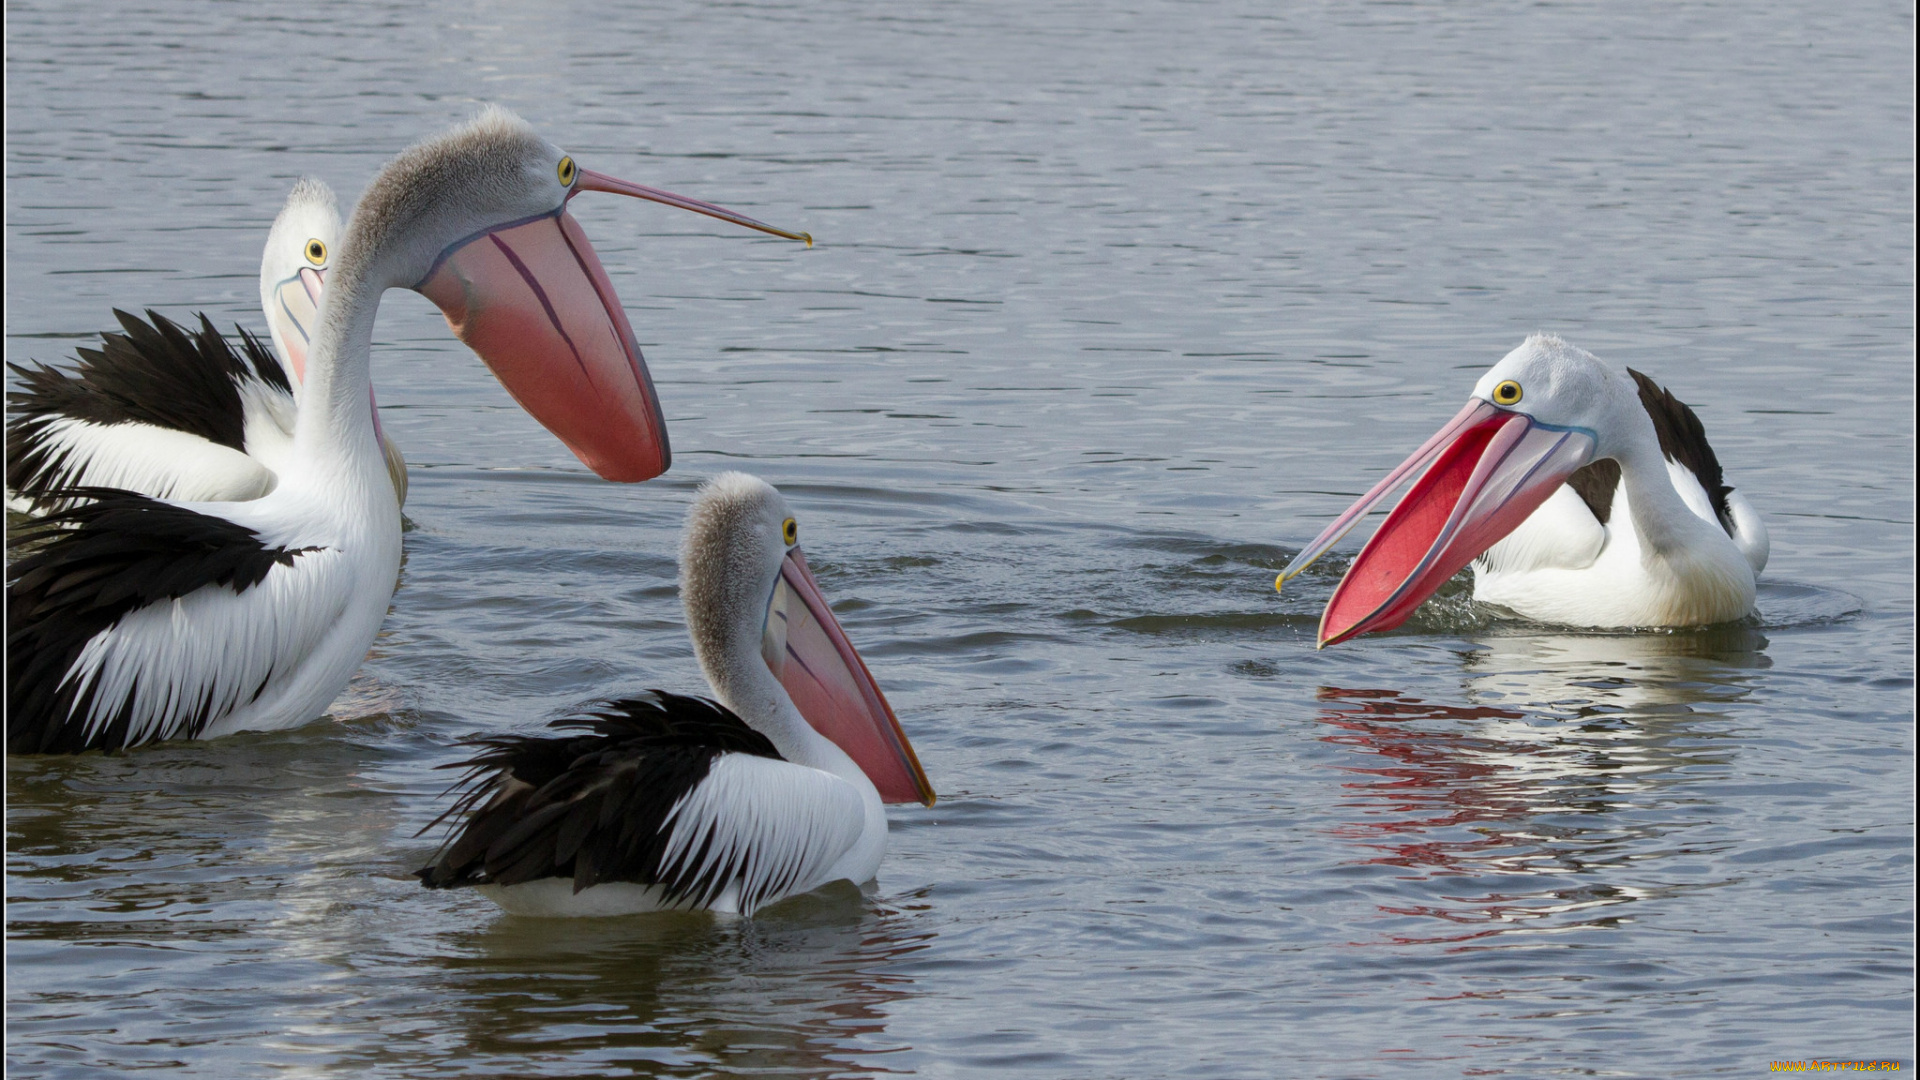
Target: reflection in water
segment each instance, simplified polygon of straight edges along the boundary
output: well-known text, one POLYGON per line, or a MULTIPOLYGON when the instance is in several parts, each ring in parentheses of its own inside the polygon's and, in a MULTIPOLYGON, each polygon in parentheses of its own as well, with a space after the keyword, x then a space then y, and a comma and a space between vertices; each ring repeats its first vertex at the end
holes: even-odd
POLYGON ((1676 892, 1679 886, 1657 883, 1660 859, 1700 852, 1674 835, 1695 823, 1681 808, 1687 780, 1727 765, 1727 743, 1708 721, 1711 712, 1746 695, 1748 671, 1766 667, 1765 639, 1747 627, 1723 627, 1694 634, 1495 636, 1466 658, 1468 706, 1435 704, 1394 690, 1321 688, 1322 722, 1336 730, 1322 740, 1368 756, 1369 764, 1341 766, 1353 776, 1346 805, 1356 816, 1334 833, 1368 852, 1358 863, 1404 868, 1399 891, 1422 902, 1380 905, 1386 914, 1452 922, 1459 930, 1389 933, 1392 943, 1462 942, 1516 932, 1554 932, 1621 921, 1623 903, 1676 892))
POLYGON ((894 1004, 913 992, 911 980, 887 970, 928 945, 913 899, 882 905, 848 885, 773 906, 752 921, 686 913, 611 919, 541 920, 506 917, 482 898, 425 893, 406 873, 428 850, 395 828, 421 815, 401 808, 407 791, 432 789, 424 770, 387 776, 381 760, 408 751, 413 736, 377 719, 205 743, 167 743, 122 754, 8 759, 10 989, 26 987, 60 1006, 13 1019, 15 1033, 51 1045, 94 1039, 85 1064, 103 1073, 162 1066, 195 1052, 216 1075, 315 1075, 416 1068, 452 1075, 591 1075, 610 1070, 655 1075, 870 1075, 888 1072, 888 1054, 907 1048, 885 1032, 894 1004), (205 1010, 102 1020, 125 995, 173 993, 190 986, 205 1010), (72 947, 120 964, 74 965, 72 947))
POLYGON ((661 913, 621 918, 558 920, 504 916, 463 896, 452 899, 482 924, 471 930, 441 934, 429 951, 439 972, 440 1010, 464 1028, 461 1058, 477 1066, 491 1057, 525 1072, 575 1072, 588 1062, 660 1075, 742 1074, 800 1076, 885 1073, 885 1054, 905 1048, 884 1040, 890 1004, 910 995, 911 980, 876 969, 927 947, 928 934, 912 930, 910 916, 876 907, 849 885, 778 904, 750 920, 699 913, 661 913))
POLYGON ((1769 642, 1757 629, 1743 622, 1698 629, 1637 633, 1584 633, 1487 635, 1480 640, 1478 649, 1466 657, 1469 701, 1544 711, 1568 718, 1585 718, 1621 711, 1686 711, 1697 705, 1725 706, 1747 696, 1752 673, 1772 666, 1764 650, 1769 642))

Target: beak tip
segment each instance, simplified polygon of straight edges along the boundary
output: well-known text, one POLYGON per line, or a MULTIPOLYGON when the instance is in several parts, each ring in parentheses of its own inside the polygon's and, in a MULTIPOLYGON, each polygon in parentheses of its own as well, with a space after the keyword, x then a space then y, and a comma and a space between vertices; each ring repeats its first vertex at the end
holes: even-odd
POLYGON ((1358 630, 1352 625, 1336 632, 1328 633, 1323 627, 1316 649, 1323 649, 1329 646, 1342 643, 1363 633, 1372 632, 1373 628, 1358 630))
POLYGON ((1275 577, 1274 586, 1276 593, 1283 592, 1283 587, 1287 576, 1283 573, 1275 577))

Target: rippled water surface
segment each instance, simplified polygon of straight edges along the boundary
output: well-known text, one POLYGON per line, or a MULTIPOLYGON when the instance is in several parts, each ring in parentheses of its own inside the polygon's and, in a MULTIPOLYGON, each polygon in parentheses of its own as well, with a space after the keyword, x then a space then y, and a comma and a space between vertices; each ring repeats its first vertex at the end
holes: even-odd
POLYGON ((387 155, 495 100, 516 108, 587 166, 717 201, 820 238, 812 250, 621 199, 576 201, 644 343, 674 429, 674 471, 638 488, 599 483, 515 406, 416 295, 388 294, 374 362, 386 426, 413 464, 404 578, 380 641, 331 720, 292 732, 7 765, 8 1065, 13 1076, 90 1076, 162 1067, 190 1076, 869 1075, 1088 1077, 1754 1075, 1773 1059, 1904 1057, 1913 1035, 1913 205, 1911 4, 1393 3, 284 4, 14 0, 7 7, 6 357, 58 360, 135 306, 261 327, 254 279, 266 227, 295 176, 317 174, 351 199, 387 155), (673 590, 676 531, 698 480, 733 466, 780 484, 802 514, 809 560, 911 733, 942 801, 899 811, 876 889, 825 891, 743 921, 693 916, 554 922, 506 917, 480 897, 417 888, 455 737, 530 726, 592 696, 700 685, 673 590), (1774 547, 1754 624, 1675 634, 1584 634, 1497 618, 1453 587, 1404 630, 1316 653, 1312 630, 1344 556, 1275 595, 1272 574, 1331 517, 1460 407, 1477 373, 1538 328, 1655 375, 1699 409, 1731 478, 1770 521, 1774 547))

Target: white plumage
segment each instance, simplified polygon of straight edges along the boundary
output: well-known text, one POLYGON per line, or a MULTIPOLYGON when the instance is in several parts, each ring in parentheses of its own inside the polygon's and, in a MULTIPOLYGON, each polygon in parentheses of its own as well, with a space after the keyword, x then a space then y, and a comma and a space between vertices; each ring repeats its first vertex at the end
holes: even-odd
POLYGON ((855 849, 867 823, 867 807, 860 791, 852 781, 816 768, 737 753, 719 757, 704 781, 677 802, 669 817, 671 828, 665 865, 668 872, 702 876, 724 865, 737 864, 740 872, 728 885, 737 893, 732 904, 714 910, 750 910, 771 898, 808 892, 837 877, 860 882, 873 878, 879 862, 839 865, 855 849))
MULTIPOLYGON (((259 498, 272 490, 277 481, 275 472, 254 456, 210 441, 200 435, 140 422, 105 424, 61 416, 46 422, 42 437, 56 453, 67 454, 72 466, 66 484, 120 489, 187 501, 241 501, 259 498)), ((9 508, 21 513, 38 509, 32 501, 10 493, 9 508)))
POLYGON ((604 704, 552 726, 594 734, 500 735, 471 740, 486 751, 468 761, 464 792, 441 818, 456 820, 455 831, 420 877, 429 888, 471 886, 517 915, 580 916, 688 909, 744 914, 839 879, 861 884, 875 875, 885 854, 887 824, 882 799, 932 801, 933 794, 889 706, 834 620, 797 547, 797 522, 778 493, 760 480, 731 472, 701 488, 682 547, 682 597, 698 658, 719 702, 656 692, 604 704))
POLYGON ((550 877, 513 885, 481 885, 476 890, 513 914, 552 917, 608 915, 695 908, 726 914, 753 914, 759 907, 787 897, 807 893, 835 880, 863 882, 873 879, 884 852, 885 812, 873 801, 881 843, 862 844, 863 834, 874 828, 863 795, 847 780, 810 767, 732 752, 717 757, 705 779, 675 803, 666 821, 671 829, 663 869, 670 877, 713 878, 717 886, 708 894, 684 898, 671 896, 659 886, 607 881, 576 892, 571 879, 550 877), (715 872, 733 866, 731 874, 715 872))
POLYGON ((401 555, 398 503, 371 405, 370 350, 379 302, 387 288, 434 288, 465 339, 543 424, 564 426, 566 442, 596 470, 634 481, 656 475, 669 459, 658 404, 618 302, 598 281, 604 270, 565 205, 580 189, 615 190, 764 228, 731 212, 589 173, 509 113, 489 109, 477 121, 402 153, 374 179, 337 246, 311 330, 293 435, 270 490, 245 489, 246 501, 172 502, 125 490, 91 489, 15 536, 36 546, 8 566, 8 752, 65 752, 133 746, 158 739, 289 727, 318 718, 345 686, 376 635, 395 586, 401 555))
POLYGON ((1465 410, 1302 549, 1276 584, 1301 572, 1404 482, 1413 485, 1355 559, 1327 604, 1319 636, 1323 645, 1397 626, 1464 564, 1474 566, 1474 597, 1534 620, 1583 627, 1676 627, 1726 622, 1750 616, 1769 549, 1767 530, 1745 497, 1724 482, 1719 463, 1694 412, 1639 372, 1619 373, 1586 352, 1550 335, 1533 335, 1480 378, 1465 410))
MULTIPOLYGON (((188 338, 154 315, 152 327, 122 315, 124 334, 75 372, 20 370, 44 392, 21 395, 22 408, 10 418, 10 450, 18 457, 49 462, 47 469, 9 468, 9 508, 30 514, 70 504, 68 499, 37 499, 42 490, 101 486, 182 501, 234 502, 256 499, 270 492, 291 464, 299 395, 323 282, 342 229, 333 191, 318 180, 302 179, 295 185, 272 226, 262 254, 259 289, 272 343, 271 352, 244 336, 239 350, 209 331, 188 338)), ((381 430, 376 410, 373 421, 398 500, 405 503, 406 461, 381 430)))

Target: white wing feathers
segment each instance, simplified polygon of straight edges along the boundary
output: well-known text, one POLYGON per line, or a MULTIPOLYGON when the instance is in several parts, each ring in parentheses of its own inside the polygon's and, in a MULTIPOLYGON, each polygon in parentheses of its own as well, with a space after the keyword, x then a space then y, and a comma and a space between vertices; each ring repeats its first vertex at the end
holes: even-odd
POLYGON ((101 424, 62 416, 46 424, 40 440, 66 457, 61 486, 91 486, 119 488, 182 501, 241 501, 259 498, 272 490, 277 482, 274 473, 242 452, 215 443, 197 435, 144 423, 101 424))
POLYGON ((1769 559, 1770 549, 1769 533, 1763 521, 1745 497, 1738 491, 1728 492, 1727 501, 1734 526, 1732 536, 1733 541, 1747 559, 1756 576, 1764 570, 1769 559))
POLYGON ((866 815, 863 800, 852 784, 820 770, 750 754, 728 753, 715 760, 707 777, 677 802, 662 827, 672 830, 661 864, 661 878, 701 883, 688 899, 724 911, 725 894, 731 892, 741 914, 750 914, 761 905, 814 889, 830 880, 830 870, 860 839, 866 815))
MULTIPOLYGON (((1581 570, 1593 564, 1607 544, 1607 531, 1573 488, 1562 483, 1547 500, 1514 531, 1487 550, 1474 564, 1481 572, 1497 574, 1520 574, 1546 569, 1581 570)), ((1618 493, 1613 520, 1621 522, 1625 491, 1618 493)))
POLYGON ((240 720, 255 701, 266 704, 285 683, 294 680, 341 618, 353 591, 351 569, 341 551, 329 548, 297 553, 291 566, 275 565, 260 582, 237 596, 229 586, 209 585, 178 599, 160 601, 132 612, 90 639, 65 678, 96 687, 86 722, 89 739, 107 725, 132 698, 126 745, 180 736, 185 728, 212 720, 240 720))

